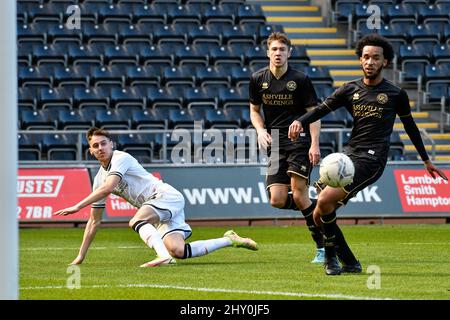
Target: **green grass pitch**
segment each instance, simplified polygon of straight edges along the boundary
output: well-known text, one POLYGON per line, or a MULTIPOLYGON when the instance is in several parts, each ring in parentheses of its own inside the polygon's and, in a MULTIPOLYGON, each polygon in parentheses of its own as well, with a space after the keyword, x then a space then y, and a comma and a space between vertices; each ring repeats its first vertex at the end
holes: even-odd
MULTIPOLYGON (((200 300, 207 299, 246 300, 329 299, 450 299, 450 225, 365 225, 360 226, 341 226, 351 247, 363 265, 363 273, 337 276, 326 276, 322 266, 310 263, 315 250, 307 228, 303 226, 266 226, 233 228, 241 235, 251 237, 259 243, 260 249, 256 252, 238 248, 227 247, 205 256, 186 260, 178 260, 176 265, 156 268, 139 268, 139 265, 154 258, 154 251, 146 247, 134 231, 124 228, 100 228, 85 261, 78 270, 70 270, 67 265, 76 257, 84 229, 20 229, 20 299, 129 299, 200 300), (374 270, 380 273, 366 272, 369 266, 374 270)), ((226 227, 194 227, 190 241, 219 237, 226 231, 226 227)))

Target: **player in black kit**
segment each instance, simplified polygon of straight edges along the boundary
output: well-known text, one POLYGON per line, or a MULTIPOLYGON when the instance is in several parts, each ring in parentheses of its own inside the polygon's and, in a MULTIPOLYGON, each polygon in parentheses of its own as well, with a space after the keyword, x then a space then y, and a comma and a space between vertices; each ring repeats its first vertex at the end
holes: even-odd
POLYGON ((316 121, 332 111, 344 106, 353 117, 354 123, 350 139, 344 151, 352 160, 355 166, 355 175, 352 183, 342 188, 334 188, 324 185, 318 181, 315 186, 321 190, 313 216, 316 223, 323 226, 326 252, 325 267, 326 275, 336 275, 342 272, 361 272, 362 268, 360 264, 353 255, 336 223, 336 210, 339 206, 344 205, 361 190, 378 180, 383 172, 387 161, 390 143, 390 136, 392 132, 396 115, 401 119, 406 132, 414 145, 424 163, 426 169, 434 179, 439 176, 446 180, 445 174, 432 164, 425 149, 420 133, 412 116, 407 93, 402 89, 383 78, 382 71, 392 59, 394 55, 391 44, 384 38, 376 34, 371 34, 362 38, 358 43, 356 49, 364 74, 364 78, 348 82, 339 88, 319 106, 309 113, 302 116, 291 124, 289 131, 289 137, 294 140, 307 124, 316 121), (341 267, 336 256, 336 252, 342 263, 341 267))
POLYGON ((309 229, 316 244, 317 250, 313 263, 324 263, 323 233, 314 223, 312 213, 317 201, 309 199, 309 180, 312 167, 320 161, 319 135, 320 127, 320 120, 305 127, 305 132, 293 143, 288 137, 289 125, 296 119, 307 112, 308 108, 316 106, 318 102, 315 91, 309 78, 303 73, 288 66, 288 60, 292 49, 290 40, 283 33, 275 32, 268 37, 267 44, 268 48, 269 66, 259 70, 252 75, 249 86, 251 121, 257 132, 259 146, 269 151, 269 162, 266 182, 269 193, 271 205, 281 209, 294 209, 302 211, 309 229), (261 105, 264 115, 264 120, 261 114, 261 105))

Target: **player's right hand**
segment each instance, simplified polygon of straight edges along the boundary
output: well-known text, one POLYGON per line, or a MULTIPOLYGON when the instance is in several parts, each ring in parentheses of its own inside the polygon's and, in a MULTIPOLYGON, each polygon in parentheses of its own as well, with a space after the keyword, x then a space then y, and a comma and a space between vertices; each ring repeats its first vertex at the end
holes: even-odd
POLYGON ((68 265, 77 265, 81 264, 84 260, 84 257, 80 255, 78 255, 73 261, 73 262, 68 265))
POLYGON ((272 142, 272 138, 270 134, 265 130, 261 130, 257 133, 258 139, 258 143, 259 147, 265 150, 272 142))
POLYGON ((289 126, 288 137, 291 141, 295 141, 298 137, 299 133, 304 131, 302 125, 300 121, 294 120, 292 124, 289 126))
POLYGON ((66 208, 58 211, 53 214, 56 215, 63 215, 63 216, 75 213, 79 211, 81 209, 76 206, 71 206, 73 207, 66 208))

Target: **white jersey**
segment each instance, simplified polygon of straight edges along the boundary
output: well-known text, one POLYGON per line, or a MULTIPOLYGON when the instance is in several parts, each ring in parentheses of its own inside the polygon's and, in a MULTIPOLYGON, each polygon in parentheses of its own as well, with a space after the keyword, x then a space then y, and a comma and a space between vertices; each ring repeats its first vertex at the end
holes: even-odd
MULTIPOLYGON (((112 193, 123 198, 135 207, 140 208, 144 202, 150 200, 160 186, 164 184, 163 182, 151 174, 140 165, 136 159, 129 154, 125 152, 115 150, 107 168, 100 167, 98 172, 94 179, 93 190, 95 190, 104 184, 108 176, 113 175, 118 175, 121 179, 118 185, 113 191, 112 193)), ((103 199, 92 204, 92 208, 104 208, 105 206, 106 198, 103 199)))

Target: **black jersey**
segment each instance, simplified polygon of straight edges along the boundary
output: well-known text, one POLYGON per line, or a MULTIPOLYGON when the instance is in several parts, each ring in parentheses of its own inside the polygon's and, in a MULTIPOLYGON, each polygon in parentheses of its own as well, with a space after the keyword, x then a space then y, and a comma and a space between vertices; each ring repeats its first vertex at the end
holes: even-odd
MULTIPOLYGON (((255 105, 262 105, 266 130, 267 128, 270 133, 271 129, 280 129, 280 138, 287 138, 288 129, 291 123, 300 116, 306 113, 306 108, 316 106, 318 102, 317 96, 313 86, 309 78, 304 73, 291 68, 288 66, 287 70, 279 80, 271 72, 269 66, 257 71, 252 75, 249 86, 249 98, 251 103, 255 105)), ((305 130, 309 137, 309 125, 305 130)))
POLYGON ((333 111, 344 105, 354 118, 354 124, 347 148, 351 152, 355 152, 363 156, 374 157, 386 161, 388 155, 390 143, 390 136, 392 132, 396 116, 403 117, 409 116, 411 112, 407 93, 401 88, 384 79, 376 86, 367 86, 362 79, 349 82, 335 91, 331 96, 327 98, 323 104, 333 111))

